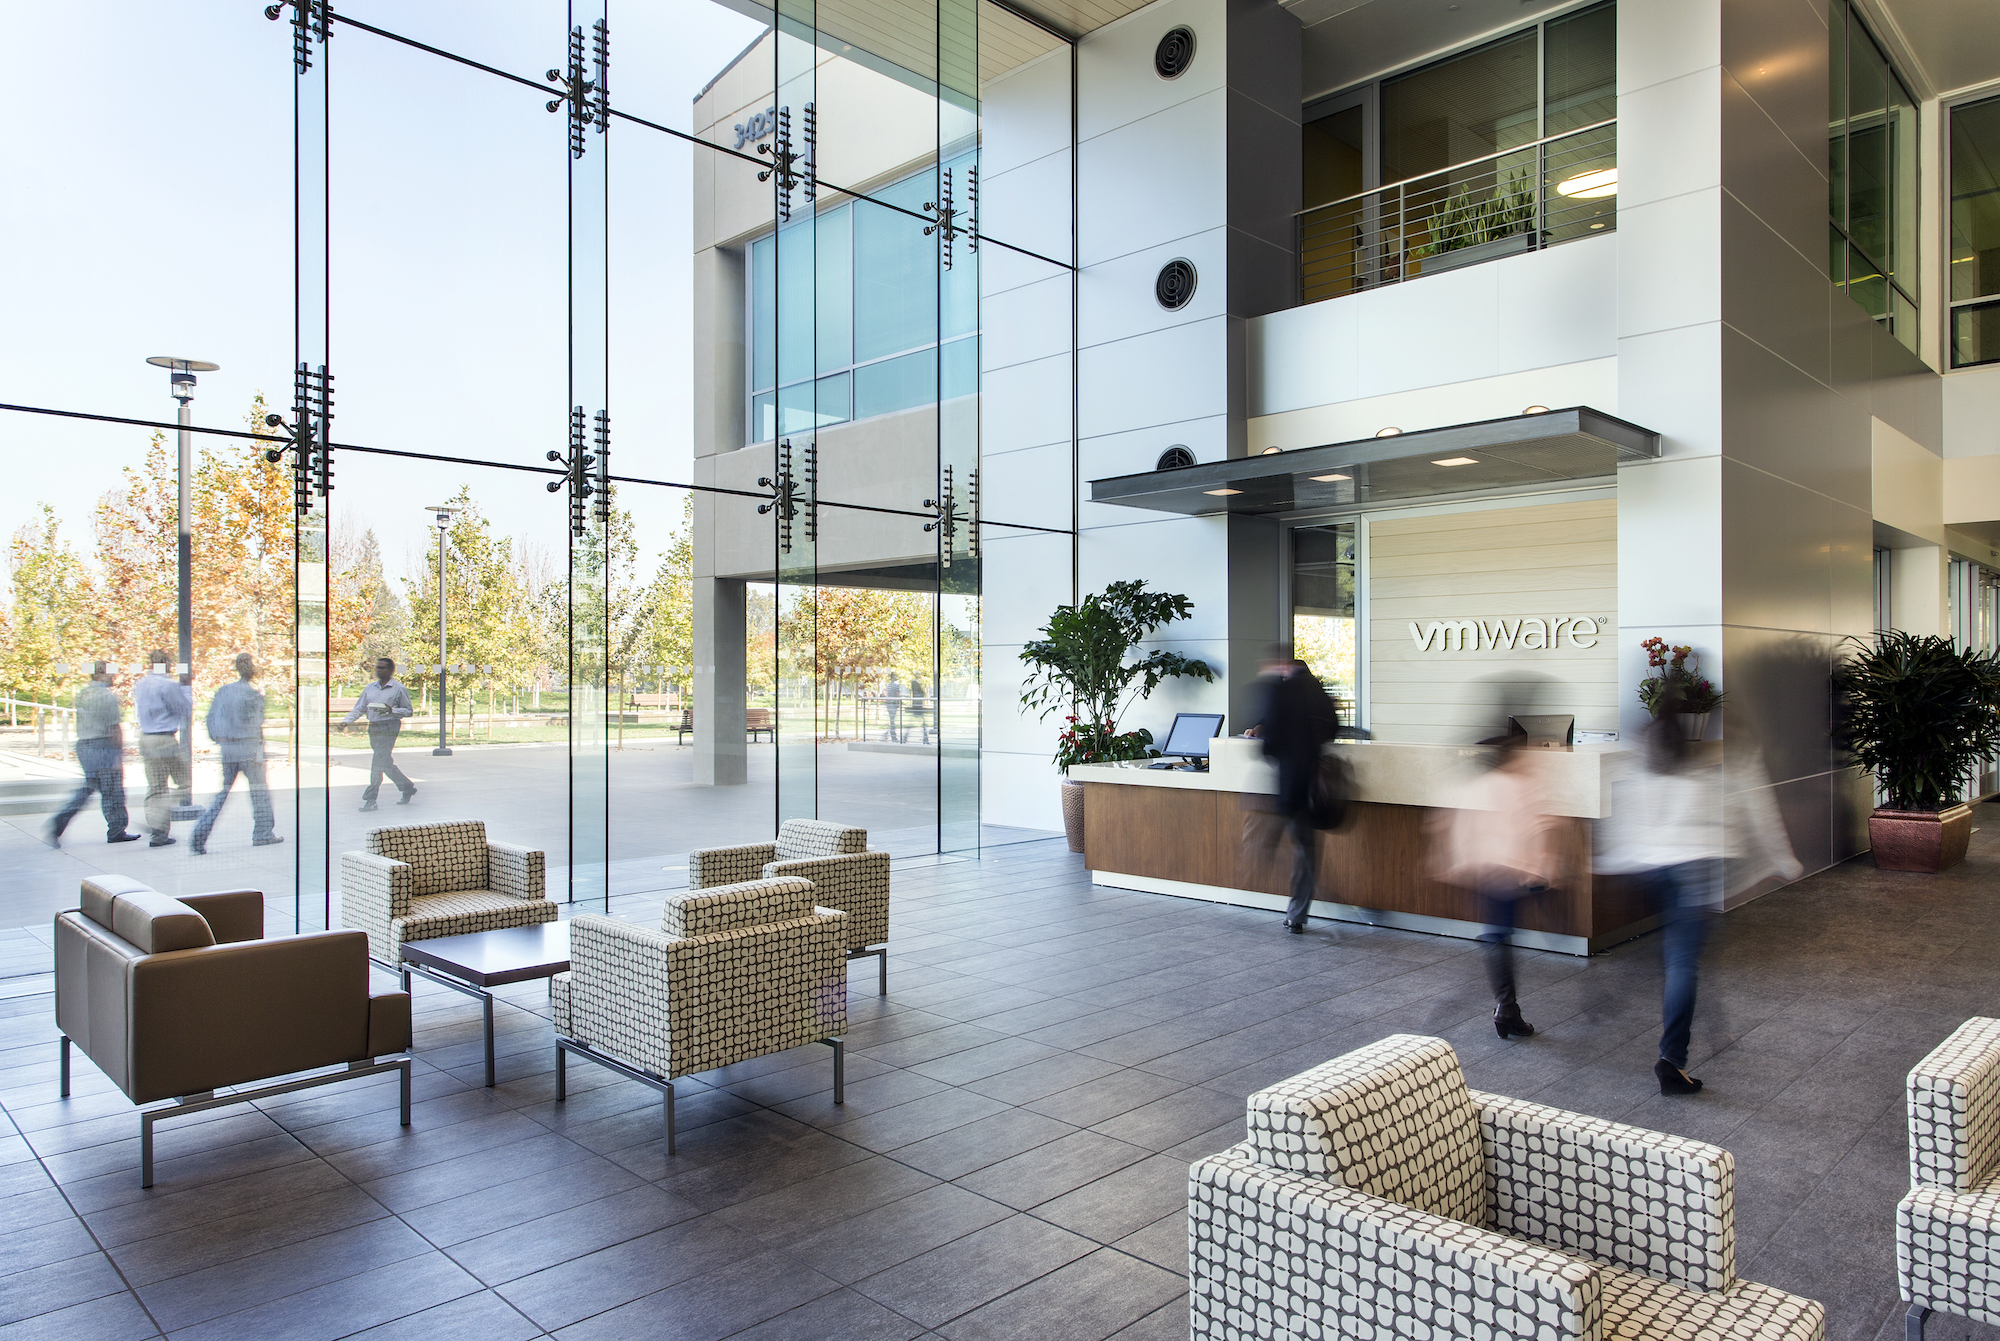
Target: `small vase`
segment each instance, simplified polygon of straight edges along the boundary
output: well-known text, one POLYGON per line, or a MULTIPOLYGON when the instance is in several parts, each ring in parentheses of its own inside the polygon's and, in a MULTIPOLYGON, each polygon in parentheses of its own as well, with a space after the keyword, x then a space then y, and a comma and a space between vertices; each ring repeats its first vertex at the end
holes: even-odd
POLYGON ((1950 868, 1964 859, 1972 826, 1970 806, 1962 803, 1938 812, 1908 812, 1877 808, 1869 818, 1869 832, 1876 865, 1879 869, 1934 873, 1950 868))
POLYGON ((1082 854, 1085 850, 1084 805, 1084 783, 1065 779, 1061 785, 1061 801, 1065 831, 1069 851, 1082 854))
POLYGON ((1684 733, 1685 739, 1692 742, 1704 740, 1710 718, 1710 712, 1689 713, 1683 712, 1677 714, 1678 721, 1684 733))

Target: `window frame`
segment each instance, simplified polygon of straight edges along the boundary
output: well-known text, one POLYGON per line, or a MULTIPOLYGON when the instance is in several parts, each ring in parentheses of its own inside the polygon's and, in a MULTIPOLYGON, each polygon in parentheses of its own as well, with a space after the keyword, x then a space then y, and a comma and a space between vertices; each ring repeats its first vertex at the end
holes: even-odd
POLYGON ((1874 256, 1857 241, 1852 228, 1853 156, 1850 148, 1853 134, 1852 73, 1856 30, 1867 40, 1886 70, 1889 86, 1885 93, 1885 114, 1899 92, 1914 123, 1912 138, 1918 147, 1912 163, 1911 237, 1907 243, 1912 252, 1907 275, 1923 275, 1923 235, 1922 102, 1852 0, 1835 0, 1829 16, 1829 42, 1840 41, 1844 61, 1837 71, 1829 62, 1830 87, 1835 76, 1843 82, 1842 115, 1836 135, 1829 110, 1829 144, 1838 139, 1843 160, 1841 214, 1836 218, 1829 198, 1829 280, 1910 351, 1921 358, 1923 310, 1919 293, 1898 279, 1894 259, 1898 248, 1895 147, 1894 136, 1889 138, 1889 166, 1884 188, 1885 257, 1874 256), (1877 271, 1858 282, 1880 280, 1883 286, 1882 313, 1876 313, 1853 294, 1855 255, 1877 271), (1899 318, 1898 297, 1908 308, 1907 331, 1899 318), (1836 36, 1834 22, 1843 25, 1836 36))
POLYGON ((2000 306, 2000 291, 1959 299, 1952 298, 1951 251, 1955 178, 1953 120, 1961 110, 2000 104, 2000 88, 1990 87, 1939 106, 1943 122, 1940 138, 1945 244, 1942 249, 1944 268, 1941 289, 1945 306, 1943 338, 1946 352, 1943 362, 1947 370, 1955 370, 1990 367, 2000 362, 2000 348, 1989 357, 1962 363, 1957 360, 1957 313, 2000 306))

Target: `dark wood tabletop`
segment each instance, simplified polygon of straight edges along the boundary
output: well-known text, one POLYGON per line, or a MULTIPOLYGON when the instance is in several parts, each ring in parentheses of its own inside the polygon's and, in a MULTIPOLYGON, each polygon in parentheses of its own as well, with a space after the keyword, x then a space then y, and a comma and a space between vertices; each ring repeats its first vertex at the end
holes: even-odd
POLYGON ((569 924, 561 920, 525 927, 510 928, 403 943, 403 959, 440 971, 481 988, 553 976, 569 969, 569 924))

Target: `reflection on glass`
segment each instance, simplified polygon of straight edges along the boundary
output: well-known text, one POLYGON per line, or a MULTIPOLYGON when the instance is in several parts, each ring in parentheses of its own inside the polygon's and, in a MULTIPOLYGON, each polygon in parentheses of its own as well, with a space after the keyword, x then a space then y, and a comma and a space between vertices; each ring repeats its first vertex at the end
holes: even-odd
POLYGON ((1356 615, 1357 527, 1353 521, 1328 525, 1296 528, 1292 532, 1292 638, 1296 655, 1307 664, 1341 706, 1344 721, 1351 723, 1358 692, 1358 663, 1356 615))
POLYGON ((1544 135, 1553 135, 1616 117, 1616 37, 1617 15, 1615 5, 1608 4, 1557 19, 1546 25, 1544 41, 1545 88, 1544 135))
POLYGON ((1537 33, 1532 29, 1381 84, 1380 102, 1383 182, 1396 182, 1534 141, 1538 138, 1537 33))
MULTIPOLYGON (((1954 301, 2000 294, 2000 97, 1951 110, 1950 162, 1951 166, 1949 294, 1954 301)), ((1997 308, 1989 305, 1953 312, 1952 366, 1961 367, 2000 358, 2000 344, 1995 344, 1997 308)))
POLYGON ((1952 363, 1955 368, 2000 361, 2000 302, 1955 309, 1952 314, 1952 363))
POLYGON ((1918 114, 1914 99, 1850 5, 1836 2, 1831 17, 1830 213, 1836 232, 1832 281, 1846 290, 1913 352, 1920 346, 1915 294, 1919 259, 1918 224, 1918 114))

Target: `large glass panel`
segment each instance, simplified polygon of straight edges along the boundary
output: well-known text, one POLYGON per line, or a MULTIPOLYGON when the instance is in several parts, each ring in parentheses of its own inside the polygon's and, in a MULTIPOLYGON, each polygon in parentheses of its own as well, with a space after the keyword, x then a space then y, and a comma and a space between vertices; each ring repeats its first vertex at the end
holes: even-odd
POLYGON ((1888 98, 1891 79, 1888 66, 1865 34, 1852 33, 1849 46, 1848 225, 1850 239, 1871 257, 1888 257, 1889 212, 1891 176, 1888 98))
POLYGON ((1949 298, 1956 300, 2000 294, 2000 97, 1952 109, 1950 148, 1950 227, 1949 298))
POLYGON ((1382 83, 1380 99, 1382 130, 1382 178, 1385 183, 1401 181, 1538 139, 1538 34, 1531 29, 1461 55, 1382 83))
POLYGON ((327 742, 330 657, 353 636, 350 609, 359 592, 330 586, 332 573, 351 570, 359 555, 333 552, 328 489, 335 483, 332 458, 326 449, 341 398, 319 373, 330 368, 327 264, 331 210, 327 170, 331 53, 323 41, 311 41, 307 69, 294 68, 295 156, 293 404, 279 408, 295 438, 285 463, 294 472, 296 652, 292 744, 296 768, 296 813, 292 852, 295 874, 293 928, 300 932, 329 928, 333 889, 327 742))
POLYGON ((923 205, 936 200, 936 172, 928 170, 872 193, 882 204, 861 201, 854 206, 854 320, 856 359, 873 360, 936 341, 938 312, 937 247, 924 233, 923 205))
POLYGON ((1357 587, 1357 526, 1352 521, 1292 529, 1292 636, 1295 652, 1322 682, 1341 707, 1343 721, 1351 723, 1359 689, 1356 597, 1357 587))
POLYGON ((2000 302, 1961 307, 1952 311, 1952 367, 1966 367, 2000 361, 2000 302))
POLYGON ((1829 119, 1829 201, 1830 217, 1843 231, 1847 225, 1847 132, 1848 86, 1848 12, 1846 0, 1832 0, 1829 16, 1830 38, 1829 119))
POLYGON ((1919 159, 1917 106, 1900 79, 1892 74, 1889 79, 1888 146, 1890 161, 1890 220, 1889 273, 1896 284, 1912 297, 1919 292, 1920 256, 1918 221, 1918 185, 1919 159))
POLYGON ((1616 117, 1616 41, 1617 13, 1615 4, 1606 4, 1549 22, 1544 36, 1544 135, 1553 135, 1616 117))
POLYGON ((979 0, 939 0, 938 142, 942 168, 938 200, 949 214, 939 228, 939 341, 944 341, 939 358, 936 520, 938 587, 930 692, 938 752, 938 851, 975 852, 979 849, 980 651, 980 546, 976 515, 981 463, 978 343, 981 256, 970 235, 954 236, 976 191, 979 172, 979 0))

